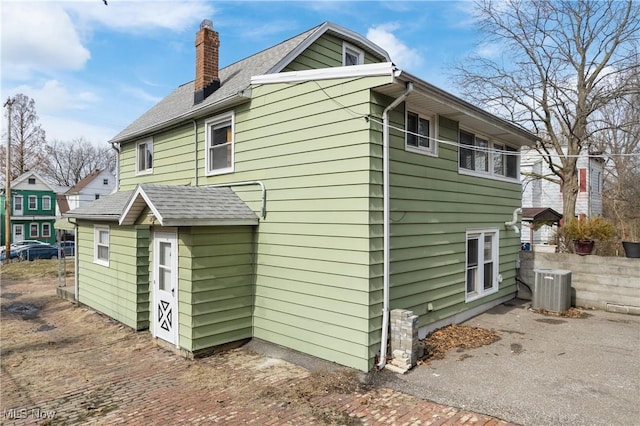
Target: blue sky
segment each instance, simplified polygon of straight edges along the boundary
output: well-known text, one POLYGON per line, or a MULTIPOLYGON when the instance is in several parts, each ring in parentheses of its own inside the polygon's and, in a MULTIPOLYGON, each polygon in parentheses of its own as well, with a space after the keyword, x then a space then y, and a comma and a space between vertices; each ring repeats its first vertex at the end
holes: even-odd
POLYGON ((291 2, 253 1, 157 1, 108 0, 108 7, 100 0, 52 1, 4 1, 0 3, 2 21, 1 46, 2 73, 0 91, 3 101, 17 93, 23 93, 36 100, 36 109, 48 140, 70 140, 82 137, 96 144, 103 144, 179 85, 193 80, 195 58, 194 41, 200 22, 210 18, 220 35, 220 66, 225 66, 313 27, 325 21, 331 21, 361 34, 386 49, 398 67, 455 94, 458 90, 450 81, 448 67, 473 51, 490 55, 490 48, 477 46, 473 26, 472 3, 468 1, 382 1, 295 1, 291 2))

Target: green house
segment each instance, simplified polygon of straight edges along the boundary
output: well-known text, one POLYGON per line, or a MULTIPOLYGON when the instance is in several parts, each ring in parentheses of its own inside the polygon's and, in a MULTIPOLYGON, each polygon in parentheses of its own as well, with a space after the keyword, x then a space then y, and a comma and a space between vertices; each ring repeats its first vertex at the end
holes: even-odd
POLYGON ((409 309, 419 316, 420 335, 449 323, 459 322, 515 296, 516 260, 521 241, 510 222, 520 204, 519 149, 536 141, 535 136, 396 67, 383 49, 350 30, 327 22, 231 65, 218 69, 219 34, 205 20, 196 36, 196 79, 179 87, 110 141, 119 151, 118 192, 67 214, 77 223, 77 300, 137 330, 148 329, 156 338, 186 354, 196 356, 224 344, 254 337, 365 371, 371 369, 387 346, 390 309, 409 309))
MULTIPOLYGON (((55 243, 56 239, 54 228, 56 217, 56 193, 54 188, 35 172, 26 172, 11 182, 10 221, 10 239, 11 243, 29 239, 42 241, 48 243, 55 243)), ((6 243, 6 230, 6 194, 4 191, 0 196, 0 217, 1 221, 0 230, 2 245, 6 243)))

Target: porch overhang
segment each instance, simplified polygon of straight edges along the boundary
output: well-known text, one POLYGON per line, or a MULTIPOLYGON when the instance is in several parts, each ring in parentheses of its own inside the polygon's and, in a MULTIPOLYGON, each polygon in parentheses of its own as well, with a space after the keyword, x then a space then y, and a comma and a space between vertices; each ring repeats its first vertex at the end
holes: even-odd
POLYGON ((119 225, 134 225, 147 207, 151 213, 153 222, 163 226, 177 227, 182 226, 216 226, 257 225, 260 221, 255 214, 235 193, 231 188, 217 187, 218 188, 166 185, 140 184, 133 192, 126 205, 119 219, 119 225))

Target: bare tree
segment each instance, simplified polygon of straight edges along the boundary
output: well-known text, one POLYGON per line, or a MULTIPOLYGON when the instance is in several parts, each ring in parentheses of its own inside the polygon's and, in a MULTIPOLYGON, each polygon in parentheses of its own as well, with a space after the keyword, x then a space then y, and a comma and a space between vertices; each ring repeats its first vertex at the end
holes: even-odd
MULTIPOLYGON (((46 147, 45 132, 41 127, 39 123, 39 118, 36 112, 34 100, 23 94, 18 94, 13 97, 13 101, 11 117, 11 155, 10 176, 12 180, 29 170, 40 171, 42 167, 46 162, 45 145, 46 147)), ((4 170, 6 166, 6 147, 3 145, 0 149, 0 169, 4 170)), ((3 139, 6 138, 6 130, 3 139)))
POLYGON ((484 42, 499 46, 504 55, 496 60, 476 55, 467 58, 456 70, 456 78, 460 82, 467 97, 520 124, 539 135, 542 142, 536 147, 554 175, 551 179, 560 184, 562 189, 564 217, 573 217, 579 188, 578 180, 577 157, 593 143, 593 133, 601 130, 591 124, 593 115, 614 100, 638 91, 638 87, 631 84, 628 79, 639 67, 638 43, 640 39, 640 2, 608 0, 604 1, 572 0, 512 0, 500 1, 482 0, 477 3, 478 29, 486 37, 484 42))
POLYGON ((97 169, 107 169, 111 171, 115 170, 115 151, 113 151, 107 146, 103 148, 97 148, 82 137, 71 141, 63 141, 55 140, 46 147, 48 157, 48 161, 43 170, 43 176, 55 183, 62 186, 72 186, 97 169))
MULTIPOLYGON (((612 154, 606 163, 603 198, 605 211, 616 221, 618 227, 622 232, 622 239, 640 241, 640 186, 640 94, 619 99, 614 102, 602 111, 599 126, 602 130, 599 134, 597 139, 602 150, 612 154)), ((640 74, 636 83, 640 85, 640 74)))

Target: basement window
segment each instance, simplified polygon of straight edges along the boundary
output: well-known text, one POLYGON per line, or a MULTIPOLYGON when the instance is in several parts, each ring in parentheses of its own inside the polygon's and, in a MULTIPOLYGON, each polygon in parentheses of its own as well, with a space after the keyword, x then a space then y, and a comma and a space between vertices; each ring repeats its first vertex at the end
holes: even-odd
POLYGON ((465 301, 469 302, 493 293, 498 292, 499 256, 499 238, 498 229, 492 229, 467 231, 466 236, 466 276, 465 283, 466 287, 465 296, 465 301))

